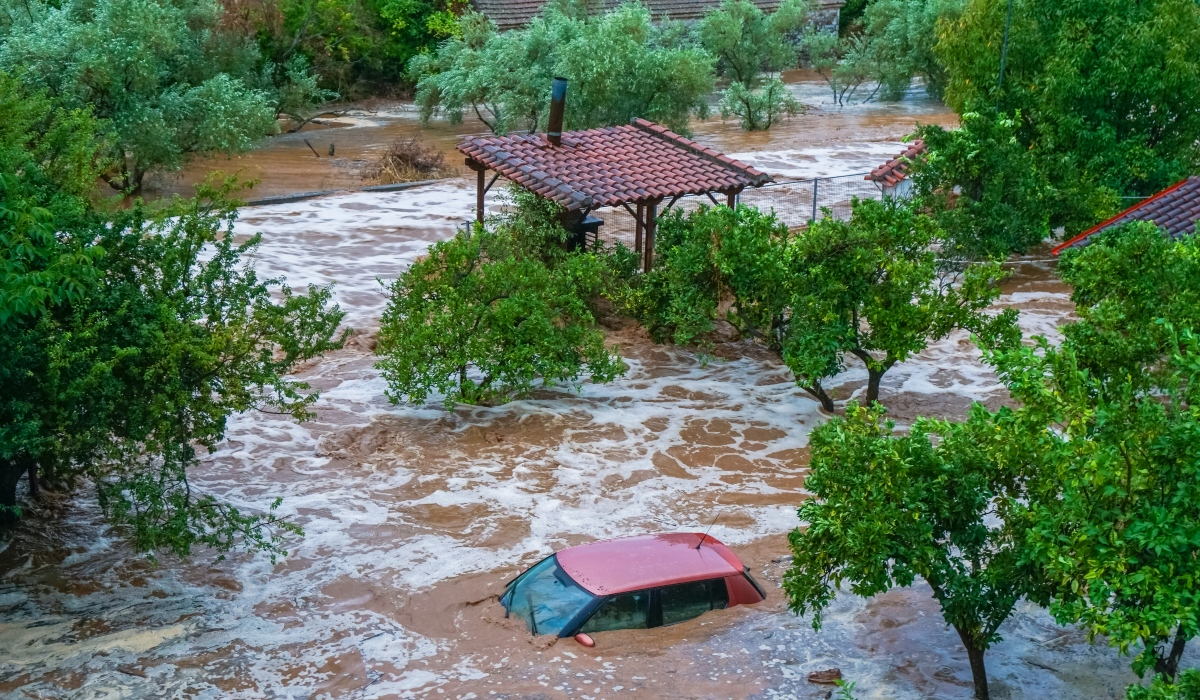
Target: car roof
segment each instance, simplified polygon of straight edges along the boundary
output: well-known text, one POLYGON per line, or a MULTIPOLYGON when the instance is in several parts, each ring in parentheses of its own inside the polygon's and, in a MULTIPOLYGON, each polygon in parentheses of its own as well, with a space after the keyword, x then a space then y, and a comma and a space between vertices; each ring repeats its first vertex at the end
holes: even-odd
POLYGON ((563 570, 582 587, 596 595, 606 595, 686 582, 740 574, 744 571, 740 559, 727 547, 710 536, 699 533, 665 533, 599 541, 569 548, 558 552, 556 557, 563 570))

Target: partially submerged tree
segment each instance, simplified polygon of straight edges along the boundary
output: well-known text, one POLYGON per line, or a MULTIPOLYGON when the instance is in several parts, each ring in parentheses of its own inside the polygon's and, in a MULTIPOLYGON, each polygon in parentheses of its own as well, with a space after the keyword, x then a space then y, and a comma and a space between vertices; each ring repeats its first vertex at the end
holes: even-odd
MULTIPOLYGON (((241 263, 259 239, 236 246, 227 230, 234 210, 191 202, 169 209, 168 216, 148 218, 138 209, 94 231, 102 254, 95 257, 93 281, 76 294, 53 292, 43 307, 8 319, 3 331, 4 426, 0 439, 0 505, 10 510, 16 506, 14 487, 19 476, 28 474, 34 495, 42 483, 70 489, 80 477, 93 481, 106 516, 129 531, 135 546, 142 551, 169 550, 184 556, 198 543, 225 550, 240 542, 275 554, 281 551, 278 536, 297 529, 273 516, 248 515, 191 485, 187 473, 197 462, 196 445, 211 448, 223 438, 228 416, 242 411, 267 408, 303 419, 316 397, 305 384, 285 377, 300 362, 341 344, 334 337, 342 312, 328 308, 329 290, 311 289, 308 296, 294 295, 277 280, 260 280, 241 263), (272 292, 283 294, 281 303, 272 299, 272 292), (206 247, 213 257, 199 259, 206 247)), ((43 239, 51 255, 88 255, 86 239, 43 239)))
POLYGON ((798 50, 795 39, 807 19, 808 9, 803 0, 786 0, 772 13, 768 14, 747 0, 725 0, 721 5, 708 11, 696 25, 695 31, 701 45, 717 59, 717 73, 730 84, 723 94, 720 106, 723 117, 737 116, 744 130, 766 130, 779 120, 800 113, 801 106, 778 77, 780 72, 798 64, 798 50))
POLYGON ((921 77, 927 94, 940 99, 946 83, 946 69, 933 53, 937 38, 936 29, 939 21, 948 21, 962 11, 963 0, 876 0, 867 6, 863 15, 862 37, 874 69, 873 76, 880 84, 880 99, 894 101, 902 99, 915 77, 921 77))
MULTIPOLYGON (((991 315, 984 312, 1000 294, 999 283, 1006 277, 997 261, 966 265, 940 257, 934 247, 944 236, 935 221, 900 200, 886 199, 882 202, 857 199, 849 222, 827 216, 811 225, 805 234, 794 239, 791 252, 798 272, 790 302, 789 330, 783 355, 802 385, 819 397, 825 394, 821 383, 843 369, 845 354, 856 356, 868 370, 867 402, 877 401, 881 379, 889 369, 960 328, 976 334, 986 346, 1005 344, 1017 338, 1014 309, 991 315)), ((825 398, 821 400, 829 410, 833 404, 825 398)))
POLYGON ((856 201, 850 222, 826 217, 795 236, 775 218, 747 207, 705 207, 686 216, 678 212, 660 220, 655 269, 639 280, 623 304, 658 337, 670 336, 678 343, 693 343, 709 330, 719 311, 745 333, 761 339, 776 351, 794 374, 798 384, 832 411, 835 405, 822 383, 843 371, 847 354, 859 358, 868 370, 867 401, 877 401, 881 379, 890 368, 958 329, 970 330, 993 346, 1015 338, 1014 310, 990 316, 983 311, 999 296, 1000 265, 994 261, 964 266, 939 258, 934 248, 941 234, 934 220, 898 200, 856 201))
POLYGON ((593 382, 608 382, 623 373, 625 367, 616 353, 605 346, 603 333, 596 327, 590 304, 604 287, 606 266, 595 253, 566 254, 566 232, 558 223, 558 206, 525 192, 517 192, 518 212, 512 217, 435 244, 427 257, 414 263, 390 288, 391 297, 381 325, 377 363, 388 383, 389 399, 421 403, 437 392, 449 410, 457 403, 471 404, 500 402, 527 394, 534 386, 579 381, 586 373, 593 382))
POLYGON ((710 10, 697 22, 695 30, 702 46, 717 59, 716 67, 719 75, 732 83, 738 83, 750 90, 757 88, 764 78, 796 66, 798 59, 798 48, 794 40, 804 25, 808 15, 807 5, 801 0, 784 0, 772 14, 765 13, 756 5, 748 0, 725 0, 719 6, 710 10))
POLYGON ((814 496, 798 510, 803 526, 788 535, 794 559, 782 582, 792 611, 812 615, 815 629, 843 582, 858 596, 877 596, 896 586, 913 586, 919 577, 928 584, 948 624, 956 630, 968 654, 977 700, 987 700, 989 693, 984 656, 987 649, 1001 639, 997 631, 1019 599, 1037 582, 1020 560, 1023 532, 1010 514, 1025 492, 1022 460, 1009 457, 1022 443, 1005 440, 997 425, 1013 418, 1010 412, 995 417, 977 405, 966 422, 956 423, 919 419, 909 434, 896 434, 882 407, 863 408, 851 401, 844 418, 836 417, 813 432, 810 441, 812 459, 805 487, 814 496))
POLYGON ((228 416, 259 407, 304 418, 316 396, 304 383, 286 377, 300 362, 341 344, 335 333, 343 313, 329 305, 329 290, 310 288, 308 295, 296 295, 279 280, 261 280, 245 262, 259 238, 235 245, 230 227, 237 211, 228 198, 234 185, 203 189, 197 200, 178 201, 151 216, 140 205, 112 216, 92 209, 89 201, 97 170, 97 125, 85 112, 39 111, 37 94, 23 101, 0 99, 6 129, 0 129, 0 157, 10 166, 26 147, 25 164, 4 177, 0 205, 0 446, 0 509, 9 522, 19 513, 15 486, 24 476, 35 500, 43 486, 68 490, 85 478, 95 486, 104 512, 142 551, 169 550, 184 556, 198 543, 225 550, 240 542, 276 554, 282 551, 280 537, 299 528, 273 515, 248 514, 195 487, 187 473, 197 464, 197 447, 212 448, 223 438, 228 416))
POLYGON ((564 118, 568 128, 578 129, 627 123, 636 116, 664 123, 674 130, 687 133, 690 115, 706 116, 708 108, 705 98, 713 89, 712 58, 702 50, 689 46, 675 26, 653 24, 649 11, 634 2, 598 16, 570 12, 552 2, 526 28, 501 33, 483 16, 471 13, 462 18, 462 37, 446 40, 435 54, 419 55, 409 64, 410 77, 417 83, 416 100, 425 121, 442 112, 453 123, 460 123, 465 113, 473 113, 496 134, 521 129, 535 131, 545 127, 552 78, 559 75, 572 81, 564 118))
POLYGON ((1149 670, 1173 679, 1187 642, 1200 631, 1200 592, 1194 582, 1200 578, 1200 440, 1200 339, 1185 331, 1173 357, 1158 371, 1171 374, 1156 387, 1139 389, 1134 382, 1101 380, 1083 369, 1070 345, 1055 349, 1042 341, 1036 352, 1028 347, 998 355, 993 361, 1028 423, 1043 426, 1038 449, 1027 456, 1029 467, 1036 474, 1022 518, 1027 522, 1026 558, 1039 569, 1046 588, 1033 599, 1046 603, 1060 624, 1081 623, 1092 637, 1103 636, 1123 653, 1141 647, 1132 667, 1140 675, 1149 670))
POLYGON ((1087 247, 1066 252, 1062 265, 1064 279, 1073 284, 1079 322, 1064 327, 1065 343, 997 355, 992 361, 1029 421, 1043 425, 1042 447, 1031 455, 1031 464, 1040 476, 1028 502, 1030 560, 1042 568, 1049 588, 1042 597, 1060 622, 1078 622, 1125 653, 1140 648, 1133 667, 1140 675, 1148 670, 1174 679, 1184 647, 1200 630, 1200 595, 1194 582, 1200 578, 1200 434, 1200 348, 1195 301, 1200 292, 1195 235, 1172 241, 1150 223, 1136 222, 1101 233, 1087 247))
POLYGON ((737 117, 743 129, 749 131, 765 131, 778 121, 801 113, 803 109, 801 104, 794 98, 780 79, 774 78, 754 90, 747 89, 742 83, 734 83, 724 92, 719 106, 723 118, 737 117))

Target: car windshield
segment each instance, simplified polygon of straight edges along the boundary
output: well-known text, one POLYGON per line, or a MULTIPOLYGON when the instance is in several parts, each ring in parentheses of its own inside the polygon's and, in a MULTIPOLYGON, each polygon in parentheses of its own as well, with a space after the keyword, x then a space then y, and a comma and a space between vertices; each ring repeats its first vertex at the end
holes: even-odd
POLYGON ((550 556, 537 564, 516 580, 505 595, 505 606, 509 614, 524 619, 531 632, 542 635, 551 634, 557 635, 593 601, 595 597, 572 580, 559 565, 555 556, 550 556))

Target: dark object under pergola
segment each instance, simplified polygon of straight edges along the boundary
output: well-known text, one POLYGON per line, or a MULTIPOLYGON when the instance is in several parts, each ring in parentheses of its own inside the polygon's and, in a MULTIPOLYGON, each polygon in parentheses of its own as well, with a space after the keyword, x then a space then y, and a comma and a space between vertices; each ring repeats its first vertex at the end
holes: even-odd
POLYGON ((747 187, 757 187, 772 181, 767 174, 646 120, 636 119, 628 125, 562 133, 559 145, 543 134, 468 137, 456 148, 466 156, 466 165, 477 172, 477 219, 483 222, 485 194, 500 176, 563 206, 568 213, 567 227, 584 225, 593 209, 621 206, 635 218, 635 250, 642 255, 644 270, 652 264, 656 221, 659 206, 667 200, 665 211, 686 195, 707 195, 713 203, 735 204, 737 195, 747 187), (723 195, 725 202, 720 202, 714 194, 723 195), (485 177, 488 170, 494 173, 490 180, 485 177))

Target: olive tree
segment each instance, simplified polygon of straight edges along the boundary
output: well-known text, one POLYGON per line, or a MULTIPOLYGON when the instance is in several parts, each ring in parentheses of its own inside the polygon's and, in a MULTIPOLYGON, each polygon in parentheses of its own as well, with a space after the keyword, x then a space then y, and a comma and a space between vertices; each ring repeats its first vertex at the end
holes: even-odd
POLYGON ((796 37, 807 19, 808 7, 802 0, 786 0, 769 15, 747 0, 725 0, 722 4, 708 11, 694 27, 701 46, 717 59, 716 67, 719 76, 731 83, 722 96, 720 107, 723 118, 737 117, 744 129, 751 131, 769 129, 776 121, 800 113, 801 105, 790 93, 778 75, 781 71, 797 66, 798 50, 796 37))
POLYGON ((151 169, 178 170, 193 154, 246 152, 260 137, 276 133, 274 89, 260 78, 258 53, 252 43, 220 33, 221 6, 213 0, 78 0, 49 4, 33 0, 6 8, 8 23, 0 40, 0 69, 12 72, 33 89, 45 89, 67 108, 90 108, 112 131, 107 155, 111 166, 100 176, 116 190, 136 193, 151 169))
POLYGON ((656 121, 687 134, 689 117, 708 115, 707 95, 713 90, 713 57, 688 43, 671 23, 655 25, 647 8, 632 2, 598 16, 571 12, 551 2, 526 28, 500 33, 490 21, 478 14, 467 14, 461 19, 462 35, 445 40, 436 53, 417 55, 407 67, 416 86, 416 100, 425 121, 440 113, 456 124, 470 111, 495 133, 502 134, 515 129, 539 130, 545 127, 552 78, 559 75, 572 81, 565 112, 566 127, 576 129, 625 124, 637 116, 656 121))

